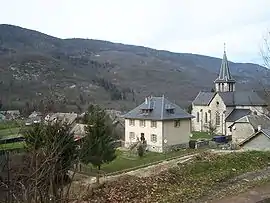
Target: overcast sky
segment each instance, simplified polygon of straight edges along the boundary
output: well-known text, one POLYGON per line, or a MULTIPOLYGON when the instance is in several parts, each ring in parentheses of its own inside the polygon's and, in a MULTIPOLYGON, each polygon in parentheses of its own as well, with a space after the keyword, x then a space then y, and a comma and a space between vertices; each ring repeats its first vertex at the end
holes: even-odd
POLYGON ((97 39, 105 40, 130 44, 139 45, 176 52, 195 53, 218 57, 222 57, 223 49, 223 43, 226 42, 228 58, 233 61, 242 62, 254 62, 261 63, 259 51, 263 40, 263 37, 270 28, 270 0, 0 0, 1 5, 0 16, 0 24, 12 24, 40 31, 50 35, 62 38, 71 38, 75 37, 97 39))

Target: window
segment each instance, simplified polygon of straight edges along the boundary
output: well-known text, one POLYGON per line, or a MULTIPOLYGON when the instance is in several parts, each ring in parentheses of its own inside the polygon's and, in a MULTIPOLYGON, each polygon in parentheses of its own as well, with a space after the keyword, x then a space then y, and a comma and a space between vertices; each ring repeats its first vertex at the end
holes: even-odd
POLYGON ((151 127, 156 128, 157 126, 157 121, 151 121, 151 127))
POLYGON ((157 135, 153 134, 151 134, 151 142, 157 142, 157 135))
POLYGON ((208 121, 208 115, 206 111, 205 113, 205 123, 209 122, 208 121))
POLYGON ((219 126, 220 124, 220 113, 218 112, 216 112, 216 125, 219 126))
POLYGON ((140 125, 141 127, 145 127, 145 120, 140 120, 140 125))
POLYGON ((134 132, 130 132, 129 134, 129 138, 130 140, 134 140, 135 138, 135 133, 134 132))
POLYGON ((175 120, 174 123, 174 127, 180 127, 180 120, 175 120))
POLYGON ((167 109, 167 112, 171 114, 174 114, 174 109, 167 109))
POLYGON ((135 124, 135 120, 131 119, 129 121, 129 125, 132 126, 136 125, 135 124))
POLYGON ((199 122, 199 112, 197 112, 197 122, 199 122))

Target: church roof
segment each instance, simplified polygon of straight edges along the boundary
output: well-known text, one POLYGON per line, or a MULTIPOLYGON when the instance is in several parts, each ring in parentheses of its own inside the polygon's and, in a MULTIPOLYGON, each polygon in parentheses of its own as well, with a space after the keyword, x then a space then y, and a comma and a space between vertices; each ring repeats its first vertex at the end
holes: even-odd
POLYGON ((235 91, 233 92, 218 92, 226 106, 265 106, 267 105, 263 99, 259 97, 257 93, 254 91, 235 91))
POLYGON ((224 51, 223 57, 221 65, 219 74, 218 78, 214 81, 215 83, 222 82, 230 82, 235 83, 235 81, 231 75, 229 67, 227 58, 226 53, 226 51, 224 51))
POLYGON ((226 118, 226 122, 234 122, 239 119, 245 116, 250 114, 251 113, 250 109, 233 109, 233 110, 226 118))
POLYGON ((139 119, 159 120, 180 119, 192 118, 194 117, 190 114, 184 111, 182 108, 168 100, 163 96, 164 97, 150 97, 146 98, 145 102, 144 102, 123 116, 124 118, 139 119), (149 110, 147 111, 142 111, 144 110, 149 110))
POLYGON ((217 93, 213 92, 205 92, 201 91, 194 100, 193 103, 195 105, 199 105, 203 106, 205 105, 209 105, 211 101, 215 95, 217 93))
POLYGON ((209 105, 211 101, 217 93, 218 94, 219 94, 223 101, 227 107, 230 106, 267 106, 266 102, 260 97, 258 95, 255 91, 236 91, 232 92, 216 92, 218 93, 211 92, 199 92, 199 93, 195 99, 194 98, 193 104, 196 105, 202 106, 209 105))

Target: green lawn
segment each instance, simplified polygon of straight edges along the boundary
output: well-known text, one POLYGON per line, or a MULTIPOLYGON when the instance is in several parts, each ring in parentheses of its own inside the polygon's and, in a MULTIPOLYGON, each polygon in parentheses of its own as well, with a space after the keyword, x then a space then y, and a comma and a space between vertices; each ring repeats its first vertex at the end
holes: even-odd
POLYGON ((4 150, 17 149, 23 148, 25 146, 25 142, 21 141, 23 142, 17 142, 4 144, 0 144, 0 150, 4 150))
POLYGON ((14 121, 1 121, 0 124, 0 130, 12 128, 17 128, 21 126, 22 125, 22 121, 17 121, 18 120, 14 121))
POLYGON ((16 127, 14 128, 1 129, 0 132, 0 139, 3 138, 16 137, 18 135, 20 128, 18 127, 16 127))
POLYGON ((203 139, 212 139, 213 137, 206 132, 194 132, 196 131, 192 132, 193 136, 191 138, 192 140, 203 139))
POLYGON ((137 154, 134 154, 128 151, 117 151, 117 157, 115 160, 108 164, 104 164, 101 168, 101 170, 107 173, 110 173, 127 169, 135 167, 142 165, 149 164, 153 162, 164 160, 166 159, 175 157, 194 152, 196 151, 189 149, 185 150, 182 150, 171 152, 165 154, 165 153, 146 152, 144 156, 140 158, 137 154))

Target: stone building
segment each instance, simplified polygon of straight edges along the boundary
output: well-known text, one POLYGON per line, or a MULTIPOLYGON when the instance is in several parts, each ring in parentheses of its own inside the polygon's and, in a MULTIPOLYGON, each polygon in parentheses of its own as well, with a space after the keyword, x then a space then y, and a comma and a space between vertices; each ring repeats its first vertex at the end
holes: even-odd
POLYGON ((233 124, 237 120, 243 117, 251 114, 260 115, 267 113, 267 105, 265 101, 261 98, 258 95, 255 91, 238 91, 236 87, 236 80, 232 76, 230 70, 229 65, 226 54, 226 50, 224 53, 218 77, 214 82, 215 90, 212 92, 206 92, 200 91, 192 103, 192 114, 195 118, 192 121, 193 131, 209 131, 209 128, 215 128, 217 134, 228 135, 232 134, 232 129, 228 127, 233 124))

